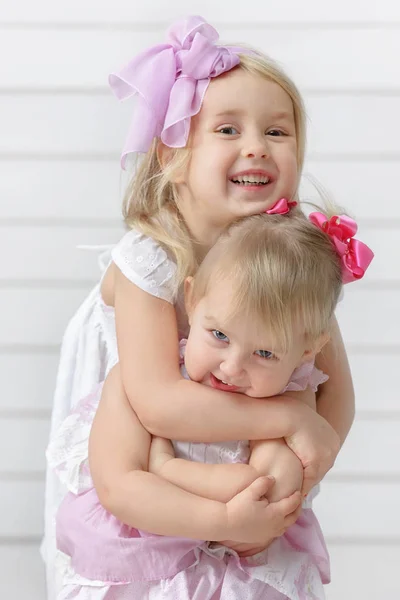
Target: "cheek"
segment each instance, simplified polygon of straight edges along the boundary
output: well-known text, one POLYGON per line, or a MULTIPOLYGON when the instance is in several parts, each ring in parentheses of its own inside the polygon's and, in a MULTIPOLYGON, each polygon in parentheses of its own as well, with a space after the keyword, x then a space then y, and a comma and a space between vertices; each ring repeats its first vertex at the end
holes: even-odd
POLYGON ((278 395, 286 386, 290 378, 291 372, 286 368, 270 368, 272 369, 265 368, 261 368, 254 374, 254 378, 251 386, 258 391, 260 396, 271 396, 278 395))
POLYGON ((186 350, 185 359, 185 364, 189 377, 194 381, 200 381, 204 377, 206 368, 206 359, 207 353, 195 344, 191 345, 189 343, 186 350))

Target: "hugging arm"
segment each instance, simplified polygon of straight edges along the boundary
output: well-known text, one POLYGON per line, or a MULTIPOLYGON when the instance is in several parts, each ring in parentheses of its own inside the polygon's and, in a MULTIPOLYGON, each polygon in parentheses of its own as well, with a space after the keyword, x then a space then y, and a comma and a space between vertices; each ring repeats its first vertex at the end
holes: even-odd
POLYGON ((317 395, 317 410, 320 415, 325 418, 337 433, 340 439, 340 443, 343 444, 354 420, 355 408, 355 400, 353 384, 349 365, 345 348, 339 327, 336 318, 333 318, 332 323, 330 342, 324 347, 322 352, 317 357, 317 366, 329 376, 329 380, 322 385, 317 395))
POLYGON ((273 483, 266 478, 258 478, 227 503, 198 496, 180 488, 147 471, 150 443, 151 439, 127 401, 120 379, 111 375, 104 384, 103 393, 92 427, 89 444, 89 461, 92 478, 101 503, 105 508, 123 522, 131 526, 157 534, 186 537, 196 539, 211 539, 216 541, 229 538, 244 542, 259 542, 264 525, 273 536, 281 530, 287 514, 293 512, 299 504, 299 497, 294 497, 276 505, 270 505, 265 497, 273 483))

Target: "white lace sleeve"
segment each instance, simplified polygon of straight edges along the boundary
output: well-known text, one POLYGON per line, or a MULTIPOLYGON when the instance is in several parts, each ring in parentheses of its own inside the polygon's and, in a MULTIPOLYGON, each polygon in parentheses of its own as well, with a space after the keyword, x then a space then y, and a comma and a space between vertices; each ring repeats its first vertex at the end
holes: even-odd
POLYGON ((130 230, 112 250, 112 259, 124 275, 128 279, 143 290, 155 296, 165 300, 171 303, 175 302, 177 294, 176 286, 174 284, 174 276, 176 272, 176 265, 167 255, 163 248, 154 240, 135 230, 130 230))

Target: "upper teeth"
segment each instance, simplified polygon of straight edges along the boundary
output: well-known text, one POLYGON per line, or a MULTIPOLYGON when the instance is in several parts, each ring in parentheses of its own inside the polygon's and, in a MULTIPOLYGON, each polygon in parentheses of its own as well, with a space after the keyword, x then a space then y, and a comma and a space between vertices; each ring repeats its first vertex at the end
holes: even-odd
POLYGON ((248 175, 238 176, 234 176, 233 180, 234 182, 243 183, 258 183, 265 184, 269 182, 269 177, 261 175, 254 175, 250 174, 248 175))
POLYGON ((270 178, 265 175, 234 175, 236 176, 232 178, 234 182, 243 183, 268 183, 270 178))

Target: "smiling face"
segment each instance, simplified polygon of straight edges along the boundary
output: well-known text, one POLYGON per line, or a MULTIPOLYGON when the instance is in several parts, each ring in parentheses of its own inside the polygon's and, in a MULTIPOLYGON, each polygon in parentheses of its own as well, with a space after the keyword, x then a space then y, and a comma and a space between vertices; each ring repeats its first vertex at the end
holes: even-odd
POLYGON ((307 360, 312 360, 315 355, 315 350, 306 347, 306 341, 304 333, 300 331, 294 333, 290 348, 283 352, 273 344, 268 327, 257 318, 235 314, 232 310, 232 286, 227 280, 214 283, 204 297, 193 306, 191 295, 192 282, 187 282, 186 287, 187 308, 190 326, 190 330, 185 352, 185 364, 189 377, 194 381, 202 383, 223 391, 237 392, 256 398, 262 398, 277 395, 286 387, 294 370, 307 360))
POLYGON ((296 192, 298 183, 297 152, 294 114, 291 98, 278 84, 238 68, 212 80, 206 93, 200 113, 192 121, 189 145, 191 156, 188 168, 177 181, 177 191, 180 198, 180 209, 189 227, 195 235, 198 229, 221 230, 237 218, 263 212, 284 197, 290 199, 296 192))

